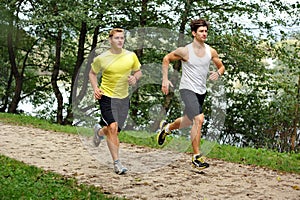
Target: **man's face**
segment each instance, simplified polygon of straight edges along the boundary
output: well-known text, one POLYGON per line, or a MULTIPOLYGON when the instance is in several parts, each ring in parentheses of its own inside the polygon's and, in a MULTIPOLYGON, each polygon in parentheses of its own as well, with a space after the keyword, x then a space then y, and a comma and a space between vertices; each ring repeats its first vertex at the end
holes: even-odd
POLYGON ((110 43, 112 48, 118 49, 123 48, 124 42, 125 40, 124 33, 120 32, 116 32, 111 38, 110 36, 110 43))
POLYGON ((197 32, 195 32, 193 31, 192 33, 196 40, 203 42, 206 41, 207 37, 207 33, 208 31, 206 26, 200 26, 197 30, 197 32))

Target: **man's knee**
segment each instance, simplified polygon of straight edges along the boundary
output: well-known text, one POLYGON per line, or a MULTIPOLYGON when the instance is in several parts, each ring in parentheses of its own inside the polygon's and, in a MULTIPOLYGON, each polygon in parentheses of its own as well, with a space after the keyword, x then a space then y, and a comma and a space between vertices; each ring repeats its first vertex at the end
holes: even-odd
POLYGON ((117 122, 115 122, 111 123, 111 124, 107 126, 108 130, 109 133, 112 134, 117 134, 118 130, 118 126, 117 122))

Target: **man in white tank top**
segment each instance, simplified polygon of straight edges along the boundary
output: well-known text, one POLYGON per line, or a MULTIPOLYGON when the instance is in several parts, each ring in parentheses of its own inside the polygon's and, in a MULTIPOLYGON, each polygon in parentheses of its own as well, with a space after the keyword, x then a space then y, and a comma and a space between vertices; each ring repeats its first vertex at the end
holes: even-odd
POLYGON ((165 56, 162 63, 162 72, 163 76, 162 83, 162 91, 166 96, 169 91, 169 86, 173 86, 168 77, 168 70, 170 62, 180 60, 182 64, 182 75, 179 88, 182 99, 185 105, 184 115, 173 122, 169 123, 162 121, 160 127, 160 131, 157 136, 157 140, 159 145, 163 144, 167 135, 171 134, 172 130, 184 128, 192 125, 190 133, 191 133, 191 140, 193 151, 192 163, 195 168, 202 169, 209 167, 209 163, 205 162, 205 157, 200 152, 201 129, 204 121, 204 115, 202 111, 202 108, 206 93, 206 81, 208 73, 210 73, 209 78, 211 80, 217 80, 225 72, 225 68, 220 59, 216 50, 205 43, 209 26, 209 23, 205 20, 199 19, 197 20, 193 20, 190 25, 193 38, 193 42, 184 47, 180 47, 165 56), (209 72, 209 67, 212 60, 217 69, 215 72, 209 72))

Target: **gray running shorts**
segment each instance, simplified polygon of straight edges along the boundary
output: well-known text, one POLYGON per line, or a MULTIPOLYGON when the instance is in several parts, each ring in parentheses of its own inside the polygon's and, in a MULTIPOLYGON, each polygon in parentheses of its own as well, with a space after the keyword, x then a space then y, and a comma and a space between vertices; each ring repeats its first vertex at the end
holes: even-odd
POLYGON ((102 95, 101 99, 98 100, 99 104, 100 104, 101 116, 100 125, 105 126, 109 125, 114 122, 118 122, 118 132, 120 132, 123 127, 128 114, 130 102, 129 101, 129 97, 123 98, 125 99, 112 98, 102 95))
POLYGON ((181 89, 180 92, 181 98, 183 101, 185 106, 184 113, 185 114, 187 115, 190 120, 193 120, 194 117, 198 115, 203 113, 202 107, 203 105, 206 94, 198 94, 190 90, 185 89, 181 89))

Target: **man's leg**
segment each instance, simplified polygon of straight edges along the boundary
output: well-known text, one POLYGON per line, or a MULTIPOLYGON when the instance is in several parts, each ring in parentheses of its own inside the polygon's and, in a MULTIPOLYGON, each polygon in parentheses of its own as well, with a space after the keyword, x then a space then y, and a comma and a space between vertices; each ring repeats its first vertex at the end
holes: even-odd
MULTIPOLYGON (((100 136, 105 136, 106 135, 105 132, 107 131, 107 127, 105 126, 101 128, 100 128, 97 133, 99 137, 100 136)), ((100 127, 101 127, 101 126, 100 125, 100 127)))
POLYGON ((193 152, 195 155, 200 153, 199 147, 200 149, 201 132, 202 127, 204 120, 204 115, 203 113, 194 117, 193 124, 191 130, 191 141, 193 149, 193 152))
POLYGON ((193 167, 194 167, 201 170, 209 167, 209 165, 206 161, 205 163, 205 158, 200 152, 200 148, 201 132, 202 126, 204 122, 204 115, 203 113, 194 117, 192 129, 191 127, 191 140, 194 156, 193 154, 192 161, 193 167))
POLYGON ((114 122, 109 125, 104 127, 103 127, 101 131, 98 132, 104 131, 102 132, 106 135, 107 143, 108 147, 112 157, 113 161, 120 159, 119 158, 119 146, 118 131, 118 127, 117 122, 114 122))
POLYGON ((169 123, 168 127, 170 132, 171 131, 177 129, 185 128, 190 126, 192 123, 192 121, 186 116, 188 115, 185 115, 182 117, 177 118, 174 122, 170 123, 169 123))
POLYGON ((158 134, 157 135, 157 141, 159 145, 162 145, 164 142, 167 135, 171 134, 171 132, 172 130, 184 128, 190 126, 192 123, 192 121, 188 119, 187 115, 185 115, 182 117, 177 118, 174 122, 168 124, 166 121, 162 121, 160 126, 160 130, 158 134))
POLYGON ((118 136, 120 129, 118 126, 118 106, 115 99, 111 99, 110 97, 102 96, 101 100, 99 100, 101 110, 102 118, 101 123, 105 126, 97 132, 99 133, 97 134, 105 134, 107 139, 107 144, 113 160, 114 165, 114 169, 117 174, 123 174, 127 172, 127 168, 123 167, 119 159, 119 148, 120 144, 118 136))
POLYGON ((116 130, 113 138, 113 145, 117 144, 114 149, 114 146, 110 147, 112 156, 114 161, 114 167, 115 173, 119 174, 123 174, 127 172, 128 171, 127 168, 122 165, 120 160, 119 157, 119 150, 120 144, 118 136, 123 127, 125 122, 128 115, 129 109, 129 97, 122 99, 113 99, 112 102, 112 111, 114 118, 115 119, 117 123, 114 130, 116 130))
POLYGON ((113 160, 114 168, 115 173, 119 174, 123 174, 127 172, 128 171, 127 168, 122 165, 119 159, 119 148, 120 144, 118 136, 118 124, 119 123, 115 122, 103 128, 103 132, 104 132, 107 138, 107 144, 113 160))
POLYGON ((192 125, 192 121, 185 115, 182 117, 176 119, 173 123, 169 123, 166 128, 168 128, 168 131, 171 131, 177 129, 185 128, 190 126, 191 124, 192 126, 191 131, 191 140, 194 154, 198 154, 201 152, 199 152, 201 136, 201 132, 202 126, 204 122, 204 115, 202 112, 202 114, 195 116, 193 121, 193 125, 192 125))
POLYGON ((193 122, 189 119, 193 119, 195 115, 199 113, 198 107, 199 108, 198 103, 199 105, 198 99, 195 93, 189 90, 183 89, 180 92, 181 97, 185 105, 184 116, 178 118, 173 122, 169 124, 165 123, 162 123, 160 127, 160 131, 157 136, 157 140, 159 145, 163 144, 165 140, 165 137, 170 134, 172 130, 184 128, 190 126, 193 122), (189 114, 189 117, 186 115, 189 114))

